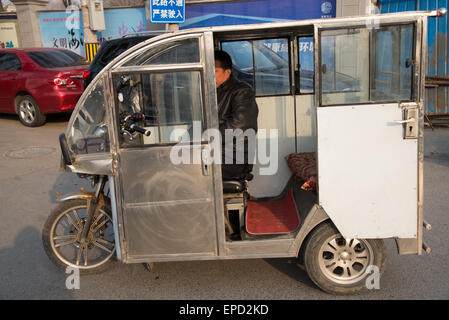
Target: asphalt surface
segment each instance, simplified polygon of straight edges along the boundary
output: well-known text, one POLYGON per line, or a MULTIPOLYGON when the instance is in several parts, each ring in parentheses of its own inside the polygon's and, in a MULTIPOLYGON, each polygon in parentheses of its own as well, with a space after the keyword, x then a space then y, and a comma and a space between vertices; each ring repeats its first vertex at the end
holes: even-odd
POLYGON ((86 182, 69 173, 58 172, 60 157, 57 135, 65 131, 68 117, 63 116, 51 117, 45 126, 37 128, 27 128, 21 125, 16 116, 0 115, 0 299, 252 299, 449 299, 449 244, 448 240, 449 220, 449 128, 438 128, 434 131, 425 129, 424 216, 432 225, 432 231, 425 231, 425 240, 432 249, 431 255, 415 256, 398 256, 394 240, 386 240, 387 252, 386 270, 380 281, 380 290, 372 290, 359 295, 339 297, 323 293, 311 281, 305 272, 297 267, 295 259, 264 259, 244 260, 158 263, 153 272, 147 271, 142 264, 127 265, 117 262, 110 270, 98 275, 81 276, 80 290, 67 290, 65 284, 67 275, 52 264, 45 254, 41 239, 41 231, 47 217, 56 204, 56 192, 65 193, 77 191, 81 185, 87 186, 86 182))

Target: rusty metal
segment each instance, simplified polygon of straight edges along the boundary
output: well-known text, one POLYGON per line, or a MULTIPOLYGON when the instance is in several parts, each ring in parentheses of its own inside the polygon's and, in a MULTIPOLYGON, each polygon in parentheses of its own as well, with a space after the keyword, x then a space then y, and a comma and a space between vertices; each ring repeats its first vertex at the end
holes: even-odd
POLYGON ((426 81, 425 83, 426 87, 436 87, 445 86, 449 86, 449 81, 426 81))
POLYGON ((426 80, 429 79, 436 79, 449 81, 449 76, 433 75, 426 75, 426 80))

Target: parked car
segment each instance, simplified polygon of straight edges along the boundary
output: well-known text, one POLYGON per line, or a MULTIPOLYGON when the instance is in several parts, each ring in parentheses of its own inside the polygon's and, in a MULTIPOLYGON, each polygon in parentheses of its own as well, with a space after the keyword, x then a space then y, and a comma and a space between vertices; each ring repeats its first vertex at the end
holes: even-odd
POLYGON ((86 75, 88 63, 83 57, 69 50, 48 48, 25 48, 21 49, 0 49, 0 112, 18 114, 20 121, 26 126, 33 127, 43 125, 46 120, 46 113, 72 112, 83 90, 82 78, 86 75))
POLYGON ((151 32, 151 34, 145 35, 140 34, 135 36, 126 36, 110 40, 106 40, 101 43, 100 47, 93 60, 89 67, 88 71, 84 80, 84 88, 86 88, 89 84, 102 69, 110 62, 119 55, 130 48, 139 43, 153 37, 161 32, 151 32))
MULTIPOLYGON (((259 40, 253 49, 252 41, 229 41, 222 43, 222 49, 230 55, 233 62, 232 72, 235 77, 247 83, 256 89, 256 96, 279 95, 284 95, 290 93, 290 78, 289 61, 285 58, 266 46, 259 40)), ((327 93, 345 91, 360 91, 360 81, 349 75, 333 71, 334 67, 330 66, 326 72, 323 72, 322 87, 323 92, 327 93)), ((314 80, 315 74, 313 69, 305 68, 301 67, 299 79, 301 94, 312 94, 314 91, 314 80)))

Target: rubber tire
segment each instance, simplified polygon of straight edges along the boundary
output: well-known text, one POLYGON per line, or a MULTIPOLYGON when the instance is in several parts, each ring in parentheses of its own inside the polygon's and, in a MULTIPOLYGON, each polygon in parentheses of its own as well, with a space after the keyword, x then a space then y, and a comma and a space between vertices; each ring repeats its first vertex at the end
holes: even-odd
POLYGON ((15 109, 18 115, 20 122, 24 125, 30 127, 35 127, 42 126, 46 121, 46 115, 42 114, 37 103, 31 95, 22 95, 15 98, 15 109), (34 106, 35 112, 35 116, 34 120, 30 123, 28 123, 21 117, 19 107, 21 102, 26 99, 29 100, 34 106))
MULTIPOLYGON (((308 236, 304 245, 303 256, 299 258, 304 262, 304 266, 307 273, 311 280, 321 289, 327 293, 341 295, 350 295, 358 293, 367 289, 365 284, 368 274, 356 283, 348 285, 344 285, 333 282, 323 274, 320 268, 318 258, 320 249, 324 241, 326 241, 330 236, 340 234, 334 224, 328 220, 315 228, 308 236)), ((372 263, 378 267, 381 275, 384 271, 386 259, 386 250, 383 240, 379 239, 365 239, 372 247, 374 259, 372 263)))
MULTIPOLYGON (((59 216, 62 212, 69 210, 70 208, 77 207, 81 205, 86 205, 86 199, 70 199, 72 200, 67 200, 58 205, 51 213, 47 219, 45 223, 43 228, 42 235, 43 246, 46 253, 50 260, 59 268, 65 272, 68 265, 59 259, 54 252, 52 248, 51 243, 50 236, 51 228, 54 222, 59 216)), ((112 257, 108 261, 101 265, 93 269, 79 269, 81 275, 96 274, 101 273, 111 268, 116 260, 116 255, 112 255, 112 257)), ((110 203, 106 203, 101 209, 105 211, 109 216, 112 219, 110 203)))

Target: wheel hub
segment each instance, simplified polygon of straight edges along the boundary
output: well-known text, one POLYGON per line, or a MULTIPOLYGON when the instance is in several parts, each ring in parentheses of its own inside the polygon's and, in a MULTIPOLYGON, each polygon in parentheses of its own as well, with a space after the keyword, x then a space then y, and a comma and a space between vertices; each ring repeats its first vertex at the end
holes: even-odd
POLYGON ((331 280, 341 284, 349 284, 357 282, 365 276, 365 272, 368 266, 373 263, 373 252, 368 242, 364 240, 352 239, 346 239, 342 238, 338 235, 331 236, 323 244, 319 252, 319 263, 324 275, 331 280))
POLYGON ((352 260, 351 253, 347 252, 348 251, 344 251, 340 253, 340 260, 342 260, 346 262, 347 261, 348 261, 352 260))

